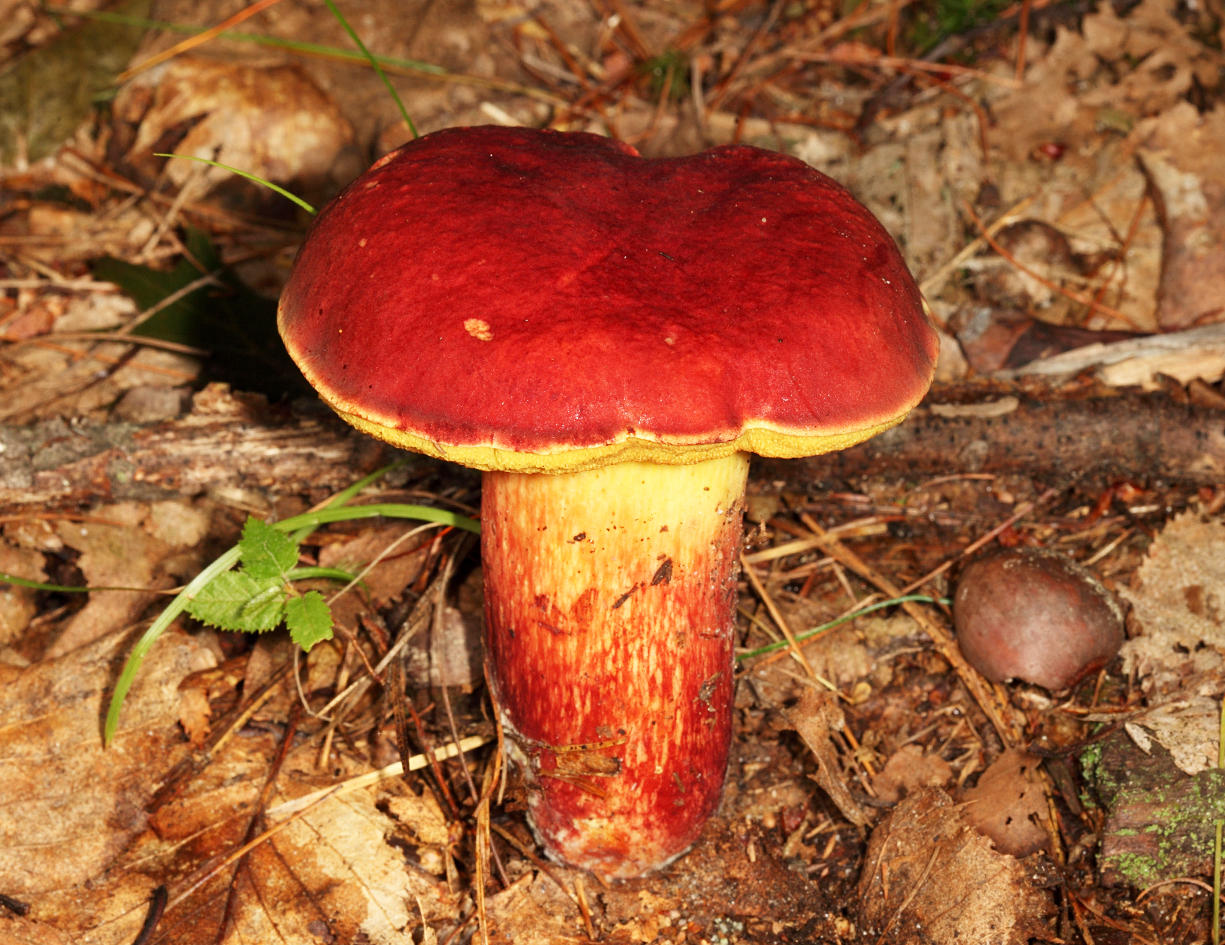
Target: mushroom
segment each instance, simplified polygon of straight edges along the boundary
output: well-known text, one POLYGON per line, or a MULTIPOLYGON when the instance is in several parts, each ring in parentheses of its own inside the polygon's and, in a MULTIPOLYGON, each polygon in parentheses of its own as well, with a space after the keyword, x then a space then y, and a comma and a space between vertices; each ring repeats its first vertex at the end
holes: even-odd
POLYGON ((278 308, 282 338, 307 379, 347 422, 394 445, 484 470, 481 514, 488 681, 512 758, 523 772, 530 824, 549 856, 613 880, 658 868, 690 848, 720 800, 732 729, 733 622, 748 453, 794 458, 849 447, 899 422, 928 390, 937 348, 916 287, 888 233, 844 189, 797 159, 750 147, 727 146, 684 158, 647 160, 623 143, 590 134, 475 126, 437 131, 384 156, 319 215, 299 254, 278 308))
POLYGON ((1106 665, 1118 654, 1124 639, 1123 613, 1116 599, 1088 570, 1060 553, 1048 549, 1022 548, 995 551, 975 559, 962 571, 954 597, 953 616, 959 646, 968 662, 992 682, 1016 679, 1055 691, 1065 690, 1106 665))

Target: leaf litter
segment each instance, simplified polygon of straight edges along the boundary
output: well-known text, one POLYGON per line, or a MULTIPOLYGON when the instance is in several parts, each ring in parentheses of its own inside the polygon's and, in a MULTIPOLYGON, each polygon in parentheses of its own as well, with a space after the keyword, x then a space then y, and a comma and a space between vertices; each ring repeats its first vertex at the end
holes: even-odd
MULTIPOLYGON (((20 779, 0 778, 0 849, 36 853, 0 860, 0 891, 31 906, 24 915, 0 908, 0 933, 33 941, 132 942, 158 884, 169 892, 153 941, 456 941, 487 932, 490 941, 1104 941, 1124 929, 1138 941, 1204 941, 1207 897, 1194 884, 1161 886, 1141 899, 1120 868, 1119 835, 1156 796, 1110 794, 1107 766, 1082 765, 1102 727, 1151 739, 1162 777, 1210 778, 1212 709, 1224 688, 1213 620, 1221 488, 1124 500, 1082 481, 996 535, 999 543, 1056 545, 1086 561, 1133 606, 1131 661, 1061 699, 1018 686, 1003 695, 1025 743, 1004 746, 913 619, 859 620, 811 645, 812 662, 835 687, 817 709, 808 673, 789 656, 758 658, 742 671, 735 759, 722 812, 695 851, 659 876, 611 889, 535 858, 513 781, 492 806, 493 862, 480 872, 477 788, 490 757, 481 751, 326 798, 284 820, 267 812, 466 734, 494 735, 472 672, 447 691, 429 671, 438 643, 416 651, 408 690, 376 667, 389 651, 424 646, 420 627, 470 629, 479 621, 479 566, 467 558, 464 595, 433 590, 459 545, 443 538, 391 557, 333 605, 345 633, 301 658, 273 636, 253 644, 183 622, 164 637, 139 680, 120 744, 102 753, 98 714, 132 631, 158 602, 151 594, 94 591, 87 599, 2 587, 11 633, 0 645, 4 722, 0 761, 20 779), (1024 853, 1038 839, 993 839, 988 822, 1030 826, 1053 814, 1044 852, 1024 853), (331 701, 361 678, 339 718, 331 701), (1081 800, 1107 804, 1105 826, 1081 800)), ((391 3, 371 3, 354 22, 379 54, 434 61, 438 72, 400 71, 397 81, 421 130, 494 119, 619 134, 654 156, 737 140, 798 153, 848 184, 898 236, 955 354, 959 343, 1003 364, 988 329, 1010 314, 1022 324, 1145 332, 1219 322, 1220 116, 1221 15, 1146 1, 1066 19, 1035 5, 1021 73, 1015 18, 940 39, 961 57, 927 64, 905 30, 934 22, 931 8, 870 3, 849 15, 829 4, 616 4, 597 12, 546 2, 477 3, 472 10, 433 9, 421 19, 391 3)), ((218 268, 274 296, 296 241, 297 220, 252 190, 187 165, 152 161, 143 142, 178 143, 255 167, 277 182, 326 191, 342 184, 349 153, 369 158, 407 136, 385 93, 367 70, 307 55, 292 59, 223 39, 121 85, 117 104, 58 133, 64 146, 36 165, 6 171, 0 363, 0 414, 8 424, 107 417, 129 391, 181 391, 241 362, 231 379, 267 376, 262 362, 197 334, 215 358, 67 338, 68 331, 121 329, 145 310, 90 273, 108 255, 148 275, 171 275, 207 232, 218 268), (281 133, 315 112, 326 131, 311 149, 259 148, 260 94, 233 92, 274 62, 281 133)), ((943 483, 849 482, 833 493, 777 491, 752 540, 779 553, 750 565, 784 618, 801 628, 841 613, 879 591, 818 542, 790 552, 785 543, 815 538, 803 520, 867 523, 847 539, 883 573, 943 594, 969 539, 993 532, 1041 483, 955 476, 943 483)), ((0 489, 0 567, 57 582, 170 587, 236 539, 248 514, 288 516, 327 497, 320 489, 287 496, 269 482, 259 490, 198 496, 155 508, 135 502, 6 517, 0 489)), ((319 533, 286 566, 357 567, 403 534, 387 523, 319 533)), ((272 36, 346 42, 323 12, 274 4, 260 25, 272 36)), ((473 482, 421 461, 395 487, 471 505, 473 482)), ((740 629, 747 646, 769 641, 774 618, 745 584, 740 629)), ((20 3, 33 58, 61 27, 20 3)), ((206 26, 224 19, 220 4, 166 5, 159 13, 206 26)), ((1178 382, 1220 386, 1221 368, 1206 359, 1178 382)), ((131 65, 177 39, 152 32, 131 65)), ((1204 845, 1200 844, 1177 868, 1203 871, 1204 845)), ((967 361, 949 357, 944 376, 963 377, 967 361)))

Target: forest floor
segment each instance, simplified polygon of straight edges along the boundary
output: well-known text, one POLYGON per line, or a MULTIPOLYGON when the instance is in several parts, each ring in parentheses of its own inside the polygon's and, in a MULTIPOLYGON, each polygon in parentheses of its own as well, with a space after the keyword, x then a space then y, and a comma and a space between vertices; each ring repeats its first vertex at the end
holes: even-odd
MULTIPOLYGON (((751 473, 736 633, 739 653, 731 768, 722 806, 693 851, 654 875, 613 885, 544 859, 525 823, 521 784, 501 774, 482 667, 480 556, 465 533, 379 518, 326 525, 301 539, 302 566, 365 567, 362 587, 331 600, 336 637, 304 654, 282 633, 226 634, 179 615, 147 654, 107 748, 101 730, 125 657, 174 593, 238 541, 248 516, 277 521, 309 510, 396 457, 333 419, 303 383, 274 336, 275 302, 311 216, 294 203, 225 169, 157 153, 201 156, 275 182, 320 207, 378 156, 414 137, 391 95, 324 4, 303 1, 3 2, 0 12, 0 573, 0 621, 0 943, 818 943, 1187 943, 1212 941, 1214 851, 1225 809, 1220 761, 1225 664, 1225 16, 1222 3, 750 0, 496 0, 344 3, 349 24, 384 65, 418 134, 456 125, 513 124, 614 135, 654 158, 737 142, 794 154, 847 186, 894 234, 942 334, 936 384, 926 404, 876 446, 793 464, 756 462, 751 473), (985 680, 960 657, 947 602, 969 560, 994 549, 1052 549, 1086 567, 1125 608, 1127 639, 1118 657, 1065 692, 985 680), (764 648, 903 592, 928 598, 873 611, 796 645, 764 648)), ((357 501, 411 502, 474 513, 481 485, 472 472, 416 457, 378 479, 357 501)))

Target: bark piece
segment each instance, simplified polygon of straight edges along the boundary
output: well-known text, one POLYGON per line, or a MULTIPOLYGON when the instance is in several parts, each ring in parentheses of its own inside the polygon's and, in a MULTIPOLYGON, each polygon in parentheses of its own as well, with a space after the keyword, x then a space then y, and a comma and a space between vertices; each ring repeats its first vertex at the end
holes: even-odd
POLYGON ((356 433, 329 415, 300 416, 270 406, 258 396, 234 394, 221 385, 211 385, 195 396, 191 412, 180 419, 146 425, 127 423, 77 423, 59 419, 22 427, 0 429, 0 511, 10 514, 22 511, 90 505, 100 501, 127 499, 147 501, 211 493, 250 496, 273 488, 282 493, 338 490, 377 466, 388 455, 382 445, 356 433))
POLYGON ((1179 877, 1210 875, 1212 868, 1215 821, 1221 818, 1225 804, 1225 770, 1212 768, 1187 776, 1174 762, 1169 752, 1157 742, 1149 743, 1147 754, 1124 732, 1117 732, 1084 753, 1082 760, 1087 776, 1107 810, 1099 861, 1102 882, 1107 885, 1127 884, 1141 889, 1179 877))

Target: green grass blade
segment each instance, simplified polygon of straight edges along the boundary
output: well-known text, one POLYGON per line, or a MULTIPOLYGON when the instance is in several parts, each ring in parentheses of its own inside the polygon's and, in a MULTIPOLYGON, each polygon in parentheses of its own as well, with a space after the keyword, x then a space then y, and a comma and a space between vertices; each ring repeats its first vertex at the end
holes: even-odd
POLYGON ((257 183, 290 200, 308 213, 313 215, 317 212, 315 207, 297 195, 282 187, 257 175, 223 163, 208 159, 186 154, 155 152, 155 156, 190 160, 220 168, 257 183))
MULTIPOLYGON (((407 460, 397 460, 378 469, 331 496, 324 502, 322 507, 338 507, 346 505, 363 490, 395 469, 406 465, 407 460)), ((313 530, 314 526, 306 525, 289 535, 295 542, 300 543, 313 530)))
POLYGON ((173 621, 184 611, 194 595, 216 577, 232 568, 240 560, 238 547, 233 547, 221 555, 199 573, 182 591, 178 593, 139 639, 129 654, 113 691, 104 726, 104 745, 109 745, 117 732, 120 712, 127 694, 148 652, 173 621))
POLYGON ((142 587, 101 585, 95 586, 85 585, 71 586, 42 582, 13 575, 6 572, 0 571, 0 584, 8 584, 40 591, 62 593, 88 593, 98 591, 104 591, 138 593, 149 593, 150 589, 142 587))
MULTIPOLYGON (((352 63, 369 63, 368 55, 328 45, 263 34, 231 30, 226 30, 220 36, 228 41, 252 44, 352 63)), ((192 36, 205 32, 202 27, 169 21, 122 14, 111 11, 63 10, 74 16, 123 25, 142 30, 154 30, 192 36)), ((425 61, 389 56, 375 56, 377 62, 386 68, 429 76, 447 77, 455 75, 443 67, 425 61)))
POLYGON ((369 50, 348 22, 332 0, 324 0, 325 4, 376 72, 388 90, 396 104, 409 131, 413 138, 418 138, 418 132, 401 99, 382 67, 379 61, 369 50))
POLYGON ((476 520, 453 511, 426 506, 396 503, 377 503, 368 505, 338 508, 329 506, 269 524, 280 530, 291 532, 308 525, 317 525, 376 517, 401 518, 432 522, 457 528, 476 534, 480 534, 480 524, 476 520))
MULTIPOLYGON (((944 598, 936 598, 925 595, 907 595, 879 602, 795 635, 796 642, 803 642, 860 617, 882 609, 909 602, 949 604, 951 600, 944 598)), ((790 645, 788 641, 782 640, 736 655, 737 662, 747 660, 786 648, 790 645)))
MULTIPOLYGON (((1225 823, 1218 819, 1215 823, 1215 833, 1213 857, 1213 902, 1211 932, 1213 945, 1220 945, 1221 938, 1220 931, 1221 924, 1220 919, 1222 868, 1222 842, 1225 823)), ((1221 702, 1218 733, 1218 768, 1225 768, 1225 697, 1221 702)))

